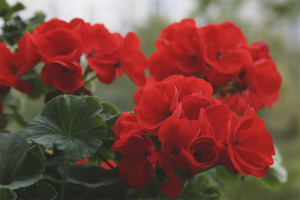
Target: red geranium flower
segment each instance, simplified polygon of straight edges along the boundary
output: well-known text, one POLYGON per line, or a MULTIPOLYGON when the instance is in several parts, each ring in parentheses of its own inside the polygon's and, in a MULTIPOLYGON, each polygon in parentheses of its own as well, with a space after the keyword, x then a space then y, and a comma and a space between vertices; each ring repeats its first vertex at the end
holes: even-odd
POLYGON ((262 108, 266 105, 271 108, 273 103, 277 101, 279 96, 279 91, 281 83, 281 78, 276 68, 275 64, 272 60, 266 59, 260 59, 251 65, 245 68, 244 67, 235 78, 238 86, 238 90, 234 95, 228 94, 224 97, 218 95, 218 99, 229 106, 230 109, 234 111, 240 115, 244 113, 249 103, 252 107, 257 111, 262 108))
POLYGON ((81 56, 82 52, 82 42, 80 37, 74 32, 66 28, 59 28, 52 31, 49 31, 44 34, 39 40, 37 46, 38 51, 42 58, 41 60, 44 62, 48 62, 56 60, 73 61, 78 61, 81 56))
POLYGON ((265 124, 262 119, 257 116, 253 108, 248 107, 243 117, 237 120, 237 122, 230 124, 233 126, 229 129, 229 133, 227 137, 228 145, 228 150, 229 156, 232 162, 236 168, 239 172, 245 175, 252 175, 256 177, 261 177, 265 175, 269 170, 269 166, 273 164, 272 156, 275 155, 275 151, 271 135, 265 128, 265 124))
POLYGON ((137 115, 137 119, 140 124, 147 129, 147 131, 154 135, 158 135, 158 129, 161 123, 168 118, 171 117, 179 118, 181 114, 181 106, 178 102, 178 92, 176 87, 174 83, 170 82, 163 82, 158 84, 153 88, 151 88, 145 91, 140 101, 140 105, 135 108, 137 115))
POLYGON ((24 74, 29 70, 35 66, 39 61, 41 57, 37 51, 36 45, 34 43, 34 38, 30 33, 26 32, 24 36, 18 41, 17 46, 18 44, 18 49, 16 53, 14 54, 13 59, 13 64, 19 67, 18 68, 16 72, 17 72, 18 76, 20 76, 24 74))
POLYGON ((205 65, 204 61, 200 52, 200 49, 197 31, 196 24, 194 19, 185 19, 180 22, 172 24, 166 28, 161 32, 160 37, 156 40, 155 45, 158 50, 149 56, 149 70, 152 76, 153 76, 160 81, 165 78, 171 75, 176 74, 181 74, 185 76, 197 75, 202 65, 205 65))
POLYGON ((153 172, 157 166, 157 162, 151 162, 152 160, 151 155, 152 157, 152 152, 156 150, 152 142, 149 138, 146 139, 140 136, 136 135, 131 135, 133 136, 129 136, 125 143, 122 146, 118 147, 118 152, 124 156, 126 156, 119 164, 119 171, 122 178, 125 183, 135 188, 142 188, 146 183, 148 187, 151 180, 153 172))
POLYGON ((24 93, 30 93, 32 90, 31 86, 26 82, 22 80, 18 77, 13 74, 16 74, 18 69, 17 68, 13 63, 13 55, 3 42, 0 42, 0 80, 1 92, 8 92, 9 88, 9 87, 13 87, 18 90, 24 93))
POLYGON ((41 73, 41 77, 45 84, 49 87, 54 87, 63 92, 72 92, 78 89, 83 86, 83 83, 81 79, 82 77, 82 69, 78 62, 76 61, 71 62, 67 61, 51 61, 46 64, 42 69, 41 73))

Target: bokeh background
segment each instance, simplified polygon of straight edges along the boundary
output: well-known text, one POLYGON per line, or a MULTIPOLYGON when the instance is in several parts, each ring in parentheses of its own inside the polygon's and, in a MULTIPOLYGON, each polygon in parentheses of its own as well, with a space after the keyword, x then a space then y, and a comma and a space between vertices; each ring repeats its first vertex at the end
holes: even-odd
MULTIPOLYGON (((265 108, 257 114, 265 121, 267 130, 272 134, 275 146, 279 149, 283 160, 283 166, 288 170, 288 181, 275 191, 264 187, 256 178, 246 177, 245 181, 234 187, 227 187, 228 191, 224 195, 225 199, 300 199, 300 148, 299 125, 299 114, 300 110, 299 97, 300 37, 300 0, 294 0, 108 0, 8 0, 8 4, 23 3, 26 9, 18 14, 24 19, 32 17, 34 12, 41 11, 46 14, 46 20, 56 17, 63 20, 69 21, 75 17, 79 17, 92 24, 103 23, 110 32, 119 32, 123 35, 130 31, 137 33, 141 42, 141 48, 147 57, 155 50, 154 41, 158 38, 160 31, 170 23, 177 22, 184 18, 192 17, 197 20, 197 25, 201 26, 211 23, 218 23, 230 20, 239 26, 248 39, 249 44, 258 41, 265 41, 269 46, 271 55, 282 77, 282 83, 279 102, 275 103, 272 110, 265 108)), ((121 111, 131 111, 134 106, 132 96, 137 87, 125 76, 117 79, 110 85, 103 84, 95 80, 92 89, 95 95, 106 101, 113 103, 121 111)), ((39 114, 44 105, 42 97, 33 101, 24 94, 12 89, 13 94, 21 100, 20 114, 28 121, 39 114)), ((17 123, 11 122, 8 129, 13 132, 23 129, 17 123)))

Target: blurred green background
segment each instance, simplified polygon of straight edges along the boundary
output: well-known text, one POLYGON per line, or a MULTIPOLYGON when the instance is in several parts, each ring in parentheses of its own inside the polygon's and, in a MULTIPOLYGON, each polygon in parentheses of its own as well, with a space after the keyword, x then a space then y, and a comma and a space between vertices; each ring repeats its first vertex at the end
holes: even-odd
MULTIPOLYGON (((198 26, 202 26, 210 23, 218 23, 230 20, 240 27, 248 39, 248 43, 250 44, 256 41, 263 41, 267 43, 270 49, 270 53, 282 77, 282 83, 279 102, 275 103, 272 110, 265 108, 257 114, 265 121, 267 130, 271 133, 276 147, 280 150, 283 160, 283 166, 288 170, 288 181, 275 191, 265 188, 260 181, 252 177, 246 177, 244 182, 234 187, 228 187, 228 191, 224 195, 225 199, 300 199, 300 148, 299 125, 299 78, 300 56, 300 0, 262 0, 258 1, 252 0, 198 0, 197 5, 188 17, 193 17, 198 21, 198 26), (241 15, 241 12, 248 12, 248 6, 254 6, 251 13, 241 15)), ((104 101, 108 101, 114 104, 121 111, 131 111, 134 106, 132 96, 137 87, 131 82, 127 76, 115 80, 111 85, 106 85, 98 82, 97 80, 93 81, 93 93, 104 101)), ((154 41, 158 38, 160 31, 170 23, 167 18, 158 13, 154 13, 143 25, 132 24, 133 29, 132 31, 137 33, 141 41, 141 48, 147 57, 155 50, 154 41)), ((42 97, 33 101, 17 91, 12 89, 13 94, 18 97, 22 104, 20 113, 28 121, 38 114, 44 105, 42 97)), ((13 122, 8 125, 8 130, 13 132, 23 129, 17 124, 13 122)))

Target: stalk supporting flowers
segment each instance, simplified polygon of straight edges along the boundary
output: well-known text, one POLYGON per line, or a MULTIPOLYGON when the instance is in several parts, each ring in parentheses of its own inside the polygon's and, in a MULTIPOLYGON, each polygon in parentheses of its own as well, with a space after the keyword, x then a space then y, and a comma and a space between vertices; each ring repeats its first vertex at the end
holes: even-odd
POLYGON ((60 200, 63 200, 64 198, 66 184, 67 180, 66 182, 68 171, 70 159, 66 159, 65 163, 63 176, 61 189, 60 200))

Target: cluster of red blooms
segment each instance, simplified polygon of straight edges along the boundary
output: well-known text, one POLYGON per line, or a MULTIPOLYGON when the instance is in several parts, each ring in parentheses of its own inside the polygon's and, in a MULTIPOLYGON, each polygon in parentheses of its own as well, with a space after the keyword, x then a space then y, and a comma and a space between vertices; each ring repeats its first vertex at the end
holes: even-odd
POLYGON ((215 166, 221 163, 234 173, 240 172, 245 175, 252 175, 256 177, 261 177, 265 175, 273 163, 272 157, 275 153, 271 135, 265 128, 265 123, 256 114, 253 108, 248 107, 242 118, 236 118, 235 113, 229 110, 228 106, 217 100, 212 98, 213 89, 211 84, 202 79, 191 77, 185 77, 181 75, 172 75, 145 91, 140 98, 139 105, 134 108, 135 114, 124 112, 116 122, 114 129, 116 142, 111 146, 111 151, 119 153, 126 157, 119 163, 120 174, 125 183, 135 188, 139 188, 149 184, 155 169, 162 166, 165 173, 170 179, 162 182, 160 190, 170 197, 177 197, 182 192, 182 185, 180 180, 172 170, 177 169, 187 170, 194 174, 201 172, 203 168, 215 166), (154 141, 160 143, 160 149, 154 146, 154 141), (150 140, 149 135, 154 136, 154 140, 150 140))
MULTIPOLYGON (((256 42, 249 46, 247 40, 239 28, 229 21, 219 24, 211 24, 201 27, 196 27, 195 19, 186 19, 178 23, 171 24, 163 30, 155 43, 157 50, 150 55, 148 62, 148 67, 151 75, 148 82, 151 86, 152 82, 160 81, 174 74, 181 75, 186 77, 193 76, 205 79, 213 85, 214 89, 214 94, 217 94, 217 98, 227 105, 240 116, 244 113, 249 104, 257 111, 266 105, 270 107, 276 102, 279 96, 278 92, 281 84, 281 78, 276 69, 276 66, 269 54, 268 46, 263 42, 256 42)), ((135 102, 138 103, 140 94, 135 97, 135 102)), ((141 93, 146 88, 140 88, 137 93, 141 93)))
POLYGON ((0 43, 1 52, 0 63, 0 90, 1 94, 8 92, 9 88, 13 87, 22 92, 27 93, 31 93, 31 86, 19 78, 39 62, 44 62, 45 64, 41 72, 41 77, 46 86, 51 88, 55 87, 58 91, 69 93, 77 90, 84 85, 83 79, 83 70, 79 63, 81 56, 84 55, 88 62, 90 69, 86 72, 95 71, 100 82, 110 84, 114 80, 116 76, 122 76, 124 71, 134 83, 140 86, 145 85, 146 78, 144 72, 147 66, 147 61, 143 53, 139 50, 140 44, 138 37, 132 31, 123 37, 118 33, 111 33, 101 24, 92 25, 77 18, 68 23, 55 18, 36 27, 32 33, 26 32, 24 36, 17 42, 18 50, 13 55, 3 42, 0 43))

